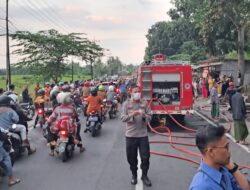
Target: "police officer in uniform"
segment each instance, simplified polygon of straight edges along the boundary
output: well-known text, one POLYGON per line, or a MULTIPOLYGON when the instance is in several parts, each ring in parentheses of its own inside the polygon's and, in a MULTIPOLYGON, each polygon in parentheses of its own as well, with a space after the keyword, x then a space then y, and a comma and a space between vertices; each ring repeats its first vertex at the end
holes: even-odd
POLYGON ((131 86, 132 90, 131 99, 128 99, 123 105, 121 117, 121 121, 126 122, 126 148, 127 160, 130 166, 130 169, 132 173, 132 177, 131 184, 137 184, 137 167, 138 163, 137 156, 139 150, 141 160, 141 164, 142 174, 141 178, 145 186, 151 186, 151 182, 147 175, 149 167, 150 150, 147 129, 147 124, 151 119, 151 109, 147 106, 147 102, 141 99, 141 95, 139 91, 139 87, 134 84, 131 86))

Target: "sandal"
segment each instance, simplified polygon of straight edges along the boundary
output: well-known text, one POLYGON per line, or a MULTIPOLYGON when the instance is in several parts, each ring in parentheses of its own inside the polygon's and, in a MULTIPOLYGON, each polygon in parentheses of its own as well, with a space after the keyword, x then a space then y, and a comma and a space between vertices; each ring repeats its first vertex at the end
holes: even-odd
POLYGON ((14 184, 20 183, 21 180, 19 179, 15 179, 8 184, 10 186, 16 185, 14 184))

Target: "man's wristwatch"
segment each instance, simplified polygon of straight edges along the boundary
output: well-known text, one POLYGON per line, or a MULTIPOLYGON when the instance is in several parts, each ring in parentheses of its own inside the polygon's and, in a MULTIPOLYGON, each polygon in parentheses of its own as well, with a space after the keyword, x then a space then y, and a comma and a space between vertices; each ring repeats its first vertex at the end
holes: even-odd
POLYGON ((228 169, 228 171, 232 174, 238 170, 238 166, 235 162, 234 165, 235 166, 231 169, 228 169))

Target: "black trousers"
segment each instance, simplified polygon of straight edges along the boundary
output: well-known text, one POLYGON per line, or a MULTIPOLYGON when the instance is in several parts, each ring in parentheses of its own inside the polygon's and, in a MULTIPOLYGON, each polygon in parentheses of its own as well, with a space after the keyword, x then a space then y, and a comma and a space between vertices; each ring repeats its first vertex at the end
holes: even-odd
POLYGON ((148 137, 126 137, 126 148, 127 160, 130 166, 130 169, 133 175, 137 176, 137 172, 138 166, 137 168, 138 162, 137 157, 138 153, 138 149, 140 154, 141 160, 141 165, 142 173, 143 175, 147 175, 150 163, 149 161, 150 155, 150 150, 148 137))

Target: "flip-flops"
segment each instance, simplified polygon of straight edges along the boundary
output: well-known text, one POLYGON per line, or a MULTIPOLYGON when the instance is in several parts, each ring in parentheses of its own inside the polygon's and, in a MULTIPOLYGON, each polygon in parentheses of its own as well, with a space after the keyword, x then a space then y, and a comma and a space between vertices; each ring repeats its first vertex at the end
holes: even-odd
POLYGON ((16 179, 14 180, 7 185, 12 186, 16 184, 21 182, 21 180, 20 179, 16 179))

